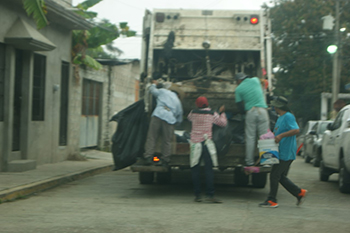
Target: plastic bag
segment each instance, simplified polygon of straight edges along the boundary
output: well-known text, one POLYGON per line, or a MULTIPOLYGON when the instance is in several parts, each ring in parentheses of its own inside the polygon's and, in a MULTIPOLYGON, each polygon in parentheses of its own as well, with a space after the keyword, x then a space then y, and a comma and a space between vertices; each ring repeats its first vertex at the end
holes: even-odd
POLYGON ((114 121, 118 122, 117 129, 112 138, 112 152, 115 166, 114 170, 118 170, 126 167, 131 165, 136 162, 137 157, 142 155, 144 151, 144 145, 146 140, 149 123, 147 114, 145 111, 145 104, 143 100, 141 100, 129 106, 118 113, 112 117, 110 121, 114 121))

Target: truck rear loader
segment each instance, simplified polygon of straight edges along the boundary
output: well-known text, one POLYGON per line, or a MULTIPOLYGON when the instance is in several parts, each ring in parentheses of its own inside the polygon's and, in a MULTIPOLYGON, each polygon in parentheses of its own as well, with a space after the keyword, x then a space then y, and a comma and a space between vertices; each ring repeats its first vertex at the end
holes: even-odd
MULTIPOLYGON (((239 72, 243 72, 252 77, 271 78, 271 50, 269 21, 265 11, 204 10, 164 9, 157 9, 152 12, 146 10, 144 18, 141 62, 140 89, 140 96, 144 98, 147 111, 151 114, 155 104, 145 87, 154 79, 162 79, 173 83, 172 87, 183 96, 182 102, 184 113, 184 121, 176 128, 176 132, 191 132, 191 124, 186 118, 190 111, 195 108, 195 99, 202 95, 208 98, 210 106, 213 110, 218 109, 221 105, 225 105, 227 116, 231 125, 245 124, 240 119, 235 101, 235 90, 237 86, 234 76, 239 72)), ((224 154, 218 155, 218 172, 232 172, 234 184, 246 186, 251 181, 253 186, 261 188, 265 187, 267 174, 271 168, 260 167, 260 172, 247 175, 243 171, 245 155, 245 145, 230 141, 224 145, 224 154)), ((171 181, 172 169, 185 170, 190 168, 189 153, 189 142, 177 142, 174 134, 171 159, 169 167, 132 165, 131 170, 139 173, 140 184, 148 184, 153 182, 155 177, 158 183, 167 183, 171 181)), ((154 160, 159 160, 161 139, 158 144, 154 160)), ((271 90, 271 79, 269 83, 271 90)))

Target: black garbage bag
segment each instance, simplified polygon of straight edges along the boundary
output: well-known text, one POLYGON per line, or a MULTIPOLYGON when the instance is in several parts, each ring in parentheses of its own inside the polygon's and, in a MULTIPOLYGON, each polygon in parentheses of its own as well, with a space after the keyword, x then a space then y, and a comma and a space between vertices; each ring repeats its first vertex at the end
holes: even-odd
POLYGON ((182 136, 181 136, 177 134, 176 135, 176 142, 183 143, 188 143, 188 142, 190 139, 190 133, 186 131, 185 131, 182 136))
POLYGON ((222 156, 226 155, 229 149, 232 139, 232 127, 229 121, 226 127, 220 127, 216 125, 213 125, 212 132, 212 138, 215 144, 218 156, 222 156))
POLYGON ((140 100, 129 106, 118 113, 112 117, 110 121, 114 121, 118 122, 117 129, 112 138, 112 152, 115 166, 113 170, 118 170, 126 167, 131 165, 136 162, 137 157, 142 155, 144 151, 144 145, 146 140, 149 123, 148 117, 145 111, 145 105, 144 100, 140 100))
POLYGON ((235 119, 231 121, 230 122, 232 126, 232 143, 239 144, 244 144, 245 142, 245 131, 244 127, 245 121, 242 119, 235 119))

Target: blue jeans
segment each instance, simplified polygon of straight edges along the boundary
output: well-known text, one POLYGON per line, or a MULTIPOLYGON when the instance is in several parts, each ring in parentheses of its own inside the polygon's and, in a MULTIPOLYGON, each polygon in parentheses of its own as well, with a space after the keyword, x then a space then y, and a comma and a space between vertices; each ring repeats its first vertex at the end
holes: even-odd
POLYGON ((203 159, 205 164, 204 169, 205 169, 206 187, 206 195, 210 197, 214 196, 214 178, 213 165, 209 152, 207 148, 204 144, 204 142, 202 142, 202 152, 201 157, 198 164, 195 166, 191 168, 193 184, 194 186, 194 192, 195 196, 200 196, 201 192, 201 178, 200 174, 201 168, 200 164, 202 159, 203 159))

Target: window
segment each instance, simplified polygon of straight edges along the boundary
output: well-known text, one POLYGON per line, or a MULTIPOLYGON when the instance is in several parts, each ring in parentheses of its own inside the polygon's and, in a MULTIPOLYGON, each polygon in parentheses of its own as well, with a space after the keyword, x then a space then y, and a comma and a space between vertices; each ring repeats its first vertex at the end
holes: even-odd
POLYGON ((93 115, 97 116, 99 115, 100 105, 100 100, 99 98, 102 87, 101 83, 95 81, 84 79, 83 86, 82 108, 82 115, 88 116, 92 116, 93 115))
POLYGON ((63 146, 67 145, 68 125, 68 115, 69 85, 69 63, 67 62, 62 62, 61 69, 61 80, 60 107, 60 111, 59 140, 59 146, 63 146))
POLYGON ((345 110, 342 111, 337 114, 337 116, 332 125, 332 129, 330 130, 335 130, 341 127, 342 123, 342 118, 345 111, 345 110))
POLYGON ((3 121, 4 119, 4 94, 5 88, 4 90, 5 72, 5 45, 1 43, 0 44, 0 121, 3 121))
POLYGON ((46 57, 41 55, 35 54, 34 55, 34 65, 33 84, 33 88, 32 109, 32 120, 35 121, 42 121, 44 120, 44 116, 45 96, 45 86, 46 64, 46 57))

